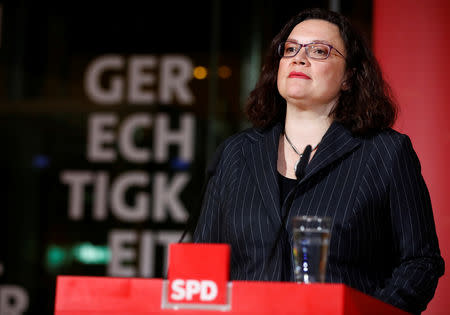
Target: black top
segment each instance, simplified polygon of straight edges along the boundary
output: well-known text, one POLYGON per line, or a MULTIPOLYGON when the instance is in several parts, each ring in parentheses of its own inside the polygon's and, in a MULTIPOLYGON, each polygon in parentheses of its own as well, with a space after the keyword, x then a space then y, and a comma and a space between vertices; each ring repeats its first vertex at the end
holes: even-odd
POLYGON ((290 191, 294 188, 297 183, 297 180, 295 179, 288 178, 279 173, 278 174, 278 180, 280 192, 280 209, 282 209, 283 203, 287 196, 290 191))
MULTIPOLYGON (((280 231, 281 235, 279 237, 282 239, 278 240, 283 248, 283 252, 281 264, 281 281, 290 281, 290 273, 292 272, 292 268, 290 260, 292 255, 291 250, 289 239, 289 235, 284 229, 280 231)), ((282 212, 281 215, 283 221, 287 220, 286 213, 289 207, 283 207, 283 204, 289 193, 295 186, 299 182, 295 179, 288 178, 279 173, 278 174, 278 180, 280 192, 280 208, 282 212)))

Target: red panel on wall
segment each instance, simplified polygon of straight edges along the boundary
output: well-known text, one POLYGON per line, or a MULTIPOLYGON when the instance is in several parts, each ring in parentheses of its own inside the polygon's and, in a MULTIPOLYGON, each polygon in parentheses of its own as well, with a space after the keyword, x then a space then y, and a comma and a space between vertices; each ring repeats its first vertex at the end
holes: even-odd
MULTIPOLYGON (((429 189, 433 206, 437 230, 442 254, 448 266, 450 258, 450 168, 448 164, 450 157, 450 88, 448 77, 450 73, 450 44, 447 37, 450 32, 450 23, 448 18, 450 11, 450 1, 443 0, 412 1, 408 0, 374 0, 374 21, 373 36, 375 53, 381 65, 385 77, 391 86, 400 106, 400 114, 395 129, 409 135, 421 161, 423 174, 429 189)), ((435 297, 424 314, 445 314, 450 308, 450 300, 447 295, 450 290, 450 278, 447 273, 441 279, 435 297)))

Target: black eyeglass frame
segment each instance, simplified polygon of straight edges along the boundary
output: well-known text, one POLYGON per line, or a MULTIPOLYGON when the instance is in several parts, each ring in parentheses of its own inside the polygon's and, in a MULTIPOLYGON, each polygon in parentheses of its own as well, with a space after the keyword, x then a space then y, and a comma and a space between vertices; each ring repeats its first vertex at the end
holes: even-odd
POLYGON ((340 55, 345 59, 346 57, 334 47, 332 45, 320 42, 315 42, 304 44, 299 43, 295 41, 292 41, 288 40, 279 43, 277 51, 279 56, 282 58, 292 58, 296 56, 300 51, 302 47, 304 47, 307 55, 309 59, 310 58, 316 60, 323 60, 328 59, 333 49, 340 55), (315 58, 310 56, 309 53, 308 46, 311 45, 318 45, 316 44, 324 45, 330 48, 326 57, 324 58, 315 58), (299 47, 294 55, 290 56, 284 56, 284 53, 281 52, 284 50, 285 43, 291 43, 299 46, 299 47))

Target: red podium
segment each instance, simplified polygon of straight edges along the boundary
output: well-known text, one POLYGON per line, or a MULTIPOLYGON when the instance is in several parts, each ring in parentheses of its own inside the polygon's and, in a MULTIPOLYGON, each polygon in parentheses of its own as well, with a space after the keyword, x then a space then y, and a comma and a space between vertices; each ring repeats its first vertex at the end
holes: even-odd
POLYGON ((107 315, 192 314, 309 314, 393 314, 408 314, 403 311, 342 284, 302 284, 282 282, 269 282, 241 281, 223 282, 224 274, 228 272, 228 264, 223 264, 224 268, 217 264, 211 266, 207 257, 229 257, 229 248, 218 245, 203 246, 179 244, 169 250, 169 280, 155 279, 99 277, 75 276, 58 276, 57 281, 55 307, 55 315, 107 315), (212 250, 215 255, 197 257, 199 250, 203 252, 212 250), (181 257, 183 260, 180 268, 173 267, 181 257), (218 276, 209 273, 213 269, 218 271, 218 276), (196 264, 189 264, 193 258, 196 264), (200 267, 195 270, 194 265, 200 267))

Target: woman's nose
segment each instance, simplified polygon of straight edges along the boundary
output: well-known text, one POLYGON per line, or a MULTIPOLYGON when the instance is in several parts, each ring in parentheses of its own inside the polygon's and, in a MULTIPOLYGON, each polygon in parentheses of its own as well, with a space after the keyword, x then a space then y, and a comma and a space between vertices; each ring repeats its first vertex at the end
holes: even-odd
POLYGON ((292 58, 293 60, 293 62, 302 64, 303 65, 307 63, 308 61, 306 52, 306 48, 301 46, 297 54, 292 58))

